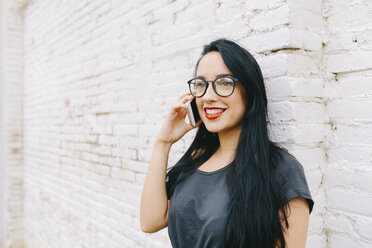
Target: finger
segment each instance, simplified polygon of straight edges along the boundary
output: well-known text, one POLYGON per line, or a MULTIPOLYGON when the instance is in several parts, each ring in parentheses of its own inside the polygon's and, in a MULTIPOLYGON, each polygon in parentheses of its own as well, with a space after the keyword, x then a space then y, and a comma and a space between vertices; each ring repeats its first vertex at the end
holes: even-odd
POLYGON ((192 95, 191 94, 188 90, 188 92, 184 92, 181 96, 180 94, 179 100, 180 100, 186 96, 188 95, 192 95))
POLYGON ((193 99, 193 95, 191 95, 191 93, 188 95, 186 95, 179 99, 177 103, 177 104, 181 104, 179 103, 183 104, 187 102, 187 101, 191 101, 193 99))
POLYGON ((184 104, 189 101, 193 100, 193 98, 196 98, 194 96, 190 94, 191 95, 188 95, 184 97, 180 100, 181 101, 179 102, 184 104))
POLYGON ((183 108, 183 109, 187 109, 187 106, 185 104, 181 103, 178 103, 173 105, 173 109, 175 109, 175 110, 183 108))

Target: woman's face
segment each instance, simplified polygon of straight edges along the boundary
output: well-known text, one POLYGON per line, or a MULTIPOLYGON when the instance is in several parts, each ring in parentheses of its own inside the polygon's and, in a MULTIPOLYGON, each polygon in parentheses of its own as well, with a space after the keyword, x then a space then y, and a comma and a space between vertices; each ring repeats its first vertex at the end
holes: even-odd
MULTIPOLYGON (((210 82, 206 92, 202 97, 196 98, 196 104, 198 108, 199 114, 207 130, 214 133, 228 131, 241 130, 243 117, 246 109, 246 94, 244 89, 240 82, 236 82, 234 91, 232 95, 225 97, 221 97, 214 92, 211 82, 210 82)), ((196 74, 196 77, 203 77, 206 81, 212 81, 221 74, 229 74, 234 76, 225 64, 220 53, 216 51, 212 51, 203 56, 199 63, 196 74)))

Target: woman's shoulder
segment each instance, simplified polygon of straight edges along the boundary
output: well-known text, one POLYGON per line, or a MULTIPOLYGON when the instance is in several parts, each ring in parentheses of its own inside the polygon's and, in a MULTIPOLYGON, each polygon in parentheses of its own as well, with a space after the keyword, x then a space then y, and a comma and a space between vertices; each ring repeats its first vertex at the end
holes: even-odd
POLYGON ((306 178, 304 168, 295 156, 290 153, 287 149, 283 148, 284 149, 280 149, 276 167, 279 175, 279 177, 288 201, 296 197, 302 197, 306 199, 309 203, 310 213, 314 203, 312 199, 311 195, 306 178))
POLYGON ((297 158, 293 155, 285 148, 279 148, 277 153, 276 155, 276 159, 274 160, 276 164, 276 168, 282 173, 287 176, 288 176, 295 173, 296 174, 304 174, 304 168, 297 158))

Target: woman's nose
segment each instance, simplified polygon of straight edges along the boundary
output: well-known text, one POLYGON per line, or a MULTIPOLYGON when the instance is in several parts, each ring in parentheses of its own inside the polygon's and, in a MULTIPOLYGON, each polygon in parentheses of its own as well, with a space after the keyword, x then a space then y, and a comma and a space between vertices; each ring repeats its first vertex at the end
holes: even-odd
POLYGON ((216 100, 218 96, 215 92, 213 88, 212 82, 209 82, 209 85, 203 97, 203 99, 207 101, 208 100, 216 100))

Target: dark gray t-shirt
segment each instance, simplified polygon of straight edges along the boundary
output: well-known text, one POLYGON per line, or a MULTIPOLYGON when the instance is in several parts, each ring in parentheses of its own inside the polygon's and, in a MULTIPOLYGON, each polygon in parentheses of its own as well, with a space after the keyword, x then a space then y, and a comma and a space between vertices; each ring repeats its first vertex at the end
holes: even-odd
MULTIPOLYGON (((233 165, 231 164, 212 172, 205 172, 198 169, 176 186, 170 198, 170 203, 168 221, 168 232, 173 248, 223 248, 224 231, 228 213, 229 205, 229 196, 225 180, 225 172, 233 165)), ((280 166, 282 173, 289 180, 285 180, 284 187, 288 202, 295 197, 304 197, 308 202, 311 213, 314 204, 307 184, 302 165, 290 154, 284 153, 284 161, 280 166)), ((179 177, 182 177, 182 171, 179 177)))

